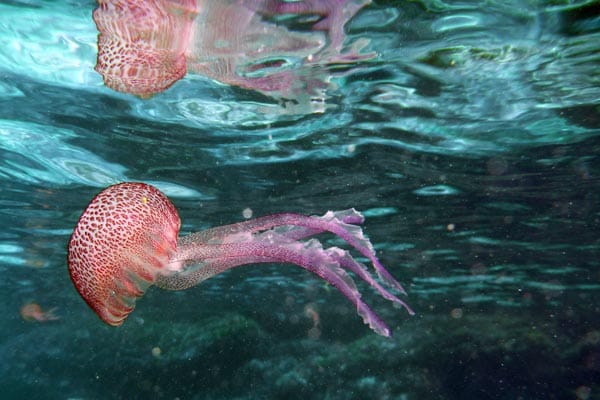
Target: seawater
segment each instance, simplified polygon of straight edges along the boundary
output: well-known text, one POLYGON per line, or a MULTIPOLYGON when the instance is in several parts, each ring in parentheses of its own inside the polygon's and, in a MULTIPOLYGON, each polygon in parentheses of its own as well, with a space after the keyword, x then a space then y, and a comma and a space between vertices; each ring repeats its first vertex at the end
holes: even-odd
MULTIPOLYGON (((600 7, 597 1, 454 2, 450 1, 373 2, 359 11, 346 27, 347 42, 365 41, 376 57, 334 69, 324 109, 307 113, 284 112, 280 103, 260 93, 191 74, 164 93, 145 100, 107 89, 95 70, 97 33, 92 17, 95 1, 36 1, 0 2, 0 311, 0 383, 3 399, 81 399, 148 398, 211 399, 298 398, 347 399, 600 399, 600 272, 600 7), (120 328, 105 327, 79 297, 68 277, 65 246, 81 212, 97 191, 119 181, 144 181, 160 187, 179 208, 185 233, 243 220, 249 209, 254 216, 286 211, 314 214, 354 207, 366 214, 364 227, 384 265, 405 285, 415 316, 410 317, 359 283, 363 296, 392 326, 394 338, 381 338, 367 328, 344 297, 304 270, 286 265, 250 266, 230 271, 181 293, 150 289, 128 321, 120 328), (32 301, 60 319, 43 322, 25 321, 18 311, 32 301), (314 332, 315 314, 320 318, 318 335, 314 332)), ((339 245, 333 238, 322 236, 324 243, 339 245)))

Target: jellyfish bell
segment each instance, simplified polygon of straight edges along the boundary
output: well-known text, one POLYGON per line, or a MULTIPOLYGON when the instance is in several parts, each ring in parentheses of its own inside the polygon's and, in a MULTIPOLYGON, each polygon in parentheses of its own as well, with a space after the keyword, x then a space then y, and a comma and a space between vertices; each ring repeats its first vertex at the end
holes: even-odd
POLYGON ((71 237, 68 247, 68 261, 70 276, 81 296, 103 321, 111 325, 120 325, 127 316, 134 308, 136 298, 141 297, 147 288, 155 282, 158 276, 168 269, 169 261, 177 248, 177 237, 180 225, 180 220, 177 210, 165 195, 152 186, 139 183, 124 183, 107 188, 96 196, 83 212, 71 237))
POLYGON ((81 296, 103 321, 111 325, 120 325, 134 308, 136 301, 152 284, 164 289, 179 290, 190 288, 211 277, 241 265, 267 263, 289 263, 297 265, 315 274, 339 290, 356 308, 358 313, 376 333, 390 337, 391 331, 385 323, 361 298, 361 294, 348 272, 361 279, 375 289, 379 295, 413 313, 410 307, 373 278, 365 266, 353 258, 349 251, 336 247, 324 248, 317 239, 302 240, 323 232, 333 233, 370 261, 383 284, 394 290, 404 293, 401 285, 390 275, 377 258, 372 245, 357 225, 363 222, 363 216, 354 209, 326 213, 320 217, 289 213, 269 215, 234 224, 219 226, 178 238, 180 221, 176 208, 163 193, 148 184, 127 182, 108 187, 94 197, 81 216, 71 237, 68 248, 68 262, 71 279, 81 296))

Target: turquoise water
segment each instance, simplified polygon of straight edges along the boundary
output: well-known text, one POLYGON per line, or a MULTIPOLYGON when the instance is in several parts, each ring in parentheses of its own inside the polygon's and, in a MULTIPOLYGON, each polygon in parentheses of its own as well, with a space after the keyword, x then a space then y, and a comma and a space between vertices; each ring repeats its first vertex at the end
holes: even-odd
MULTIPOLYGON (((377 1, 363 7, 346 26, 346 44, 367 43, 362 51, 373 56, 341 65, 327 65, 328 81, 323 102, 317 108, 290 107, 269 95, 191 73, 163 93, 146 100, 106 88, 95 69, 98 33, 92 17, 95 1, 0 1, 0 297, 4 323, 0 325, 0 382, 4 398, 77 399, 145 398, 186 399, 314 398, 340 399, 600 399, 600 272, 600 5, 597 1, 451 2, 421 0, 406 2, 377 1), (378 298, 366 285, 358 284, 365 300, 389 323, 395 335, 389 340, 370 331, 346 299, 305 270, 286 265, 248 266, 220 275, 186 291, 174 292, 151 288, 122 327, 105 327, 78 295, 67 274, 66 244, 81 212, 99 190, 120 181, 143 181, 157 186, 170 197, 180 211, 184 233, 239 221, 248 208, 256 216, 286 211, 315 214, 355 207, 366 215, 364 228, 385 267, 405 286, 414 317, 378 298), (60 319, 28 322, 19 314, 22 306, 33 302, 60 319), (314 314, 319 316, 319 330, 314 331, 314 314)), ((340 245, 334 238, 322 236, 324 243, 340 245)))

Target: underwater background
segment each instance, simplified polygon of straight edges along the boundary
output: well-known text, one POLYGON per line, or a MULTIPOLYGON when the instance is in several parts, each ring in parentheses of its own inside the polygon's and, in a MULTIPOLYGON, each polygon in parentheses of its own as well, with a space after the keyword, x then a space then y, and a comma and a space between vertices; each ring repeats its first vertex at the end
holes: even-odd
MULTIPOLYGON (((362 7, 345 26, 345 44, 360 43, 366 58, 325 67, 327 87, 318 109, 290 109, 266 94, 192 73, 161 94, 145 99, 107 89, 95 70, 98 32, 92 18, 95 1, 0 1, 0 316, 0 399, 558 399, 600 400, 600 2, 579 0, 477 1, 375 1, 362 7), (414 317, 377 296, 367 285, 357 282, 363 296, 392 328, 394 336, 385 339, 370 330, 343 296, 310 273, 290 265, 255 265, 235 269, 181 292, 150 288, 122 327, 105 326, 79 296, 69 278, 66 259, 68 238, 87 203, 104 187, 122 181, 143 181, 160 187, 178 207, 185 233, 244 220, 248 213, 258 216, 287 211, 312 215, 354 207, 367 217, 363 227, 384 266, 405 286, 414 317)), ((322 236, 323 243, 338 244, 332 237, 322 236)))

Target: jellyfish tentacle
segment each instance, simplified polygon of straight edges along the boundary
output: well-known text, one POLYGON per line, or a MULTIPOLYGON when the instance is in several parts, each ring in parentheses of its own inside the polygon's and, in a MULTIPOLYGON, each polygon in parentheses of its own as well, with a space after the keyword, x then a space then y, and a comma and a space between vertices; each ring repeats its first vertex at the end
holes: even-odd
MULTIPOLYGON (((180 290, 190 288, 207 279, 234 266, 229 267, 226 259, 217 258, 216 261, 203 259, 200 263, 186 261, 188 264, 197 264, 186 272, 184 265, 180 276, 163 276, 156 284, 163 289, 180 290), (222 263, 223 268, 215 268, 214 264, 220 263, 222 263)), ((402 306, 413 316, 414 312, 406 303, 391 293, 376 281, 371 275, 365 265, 355 260, 347 250, 338 249, 340 252, 333 252, 330 254, 340 265, 353 273, 371 286, 384 298, 402 306)), ((316 233, 308 228, 293 226, 282 235, 276 239, 277 232, 267 231, 255 236, 255 240, 259 240, 261 236, 266 238, 265 240, 282 244, 287 242, 291 243, 296 240, 316 233)), ((238 258, 240 263, 235 265, 266 262, 270 262, 269 259, 251 258, 244 259, 238 258)), ((194 242, 193 237, 187 236, 180 241, 179 246, 180 249, 194 242)), ((176 270, 181 268, 172 268, 176 270)))
POLYGON ((337 254, 344 251, 335 247, 324 249, 317 240, 313 239, 305 243, 297 242, 267 244, 257 240, 241 243, 230 243, 217 245, 203 244, 180 248, 176 257, 191 263, 195 260, 199 260, 201 264, 168 277, 159 276, 156 284, 163 288, 178 290, 193 286, 201 281, 232 268, 246 264, 255 263, 268 263, 277 262, 294 264, 314 273, 336 288, 349 300, 355 305, 358 313, 371 328, 380 335, 391 336, 391 330, 375 312, 362 300, 361 296, 352 279, 341 266, 337 259, 337 254))
MULTIPOLYGON (((294 213, 280 213, 259 217, 246 221, 210 228, 203 231, 191 234, 201 241, 208 243, 212 240, 222 241, 225 237, 244 232, 249 233, 253 233, 287 225, 294 229, 294 233, 286 234, 286 236, 296 240, 323 232, 324 230, 315 228, 301 227, 293 224, 292 218, 302 217, 307 218, 303 215, 294 213)), ((360 213, 353 209, 339 211, 332 212, 337 219, 347 224, 360 224, 364 221, 364 217, 360 213)))
POLYGON ((410 315, 415 315, 414 311, 403 301, 391 293, 376 281, 371 275, 365 265, 355 260, 348 251, 343 250, 343 254, 337 255, 335 260, 342 266, 351 271, 366 282, 378 292, 382 297, 399 305, 406 309, 410 315))
MULTIPOLYGON (((335 212, 331 211, 322 216, 308 216, 292 213, 283 213, 257 218, 253 220, 210 229, 193 235, 198 235, 198 239, 207 242, 214 240, 233 240, 236 233, 251 233, 278 227, 292 226, 285 235, 296 240, 326 231, 333 233, 345 241, 370 260, 377 274, 386 284, 403 294, 407 294, 401 284, 388 272, 375 255, 375 251, 370 241, 366 238, 358 224, 364 222, 364 217, 354 208, 335 212)), ((280 233, 286 232, 280 228, 280 233)))
MULTIPOLYGON (((307 217, 302 215, 289 213, 285 214, 277 214, 235 224, 214 228, 188 236, 180 246, 186 246, 185 242, 193 242, 201 240, 211 243, 217 240, 223 243, 243 242, 249 240, 251 234, 256 238, 263 237, 268 241, 281 243, 296 241, 326 231, 322 227, 318 228, 295 225, 291 225, 291 221, 301 218, 324 218, 322 217, 307 217)), ((340 253, 332 253, 332 255, 340 265, 352 272, 370 285, 383 297, 405 308, 413 316, 415 312, 403 301, 388 291, 373 278, 364 264, 357 262, 347 250, 340 253)), ((330 220, 348 224, 358 224, 364 222, 364 217, 354 209, 339 211, 333 211, 326 215, 330 220)), ((209 277, 209 269, 204 271, 198 271, 198 278, 190 279, 186 287, 190 287, 209 277)), ((249 261, 245 263, 262 262, 261 260, 249 261)), ((179 281, 176 286, 181 287, 179 281)), ((364 237, 361 230, 360 235, 364 237)))
MULTIPOLYGON (((273 262, 269 258, 261 257, 250 257, 222 258, 217 258, 207 259, 196 262, 188 262, 184 270, 176 271, 172 274, 159 276, 156 281, 156 286, 162 289, 175 291, 189 289, 210 278, 237 266, 252 264, 266 263, 273 262)), ((212 246, 221 246, 219 245, 209 245, 212 246)))
MULTIPOLYGON (((365 265, 355 260, 347 250, 337 249, 340 251, 331 254, 340 265, 352 272, 372 287, 383 297, 405 308, 410 315, 414 315, 414 311, 403 301, 391 293, 374 279, 365 265)), ((323 232, 320 230, 298 226, 291 226, 289 227, 278 227, 287 229, 284 231, 280 229, 276 232, 291 240, 299 240, 309 236, 323 232)), ((338 211, 332 212, 338 220, 348 223, 362 223, 364 219, 362 215, 352 208, 348 210, 338 211)))

